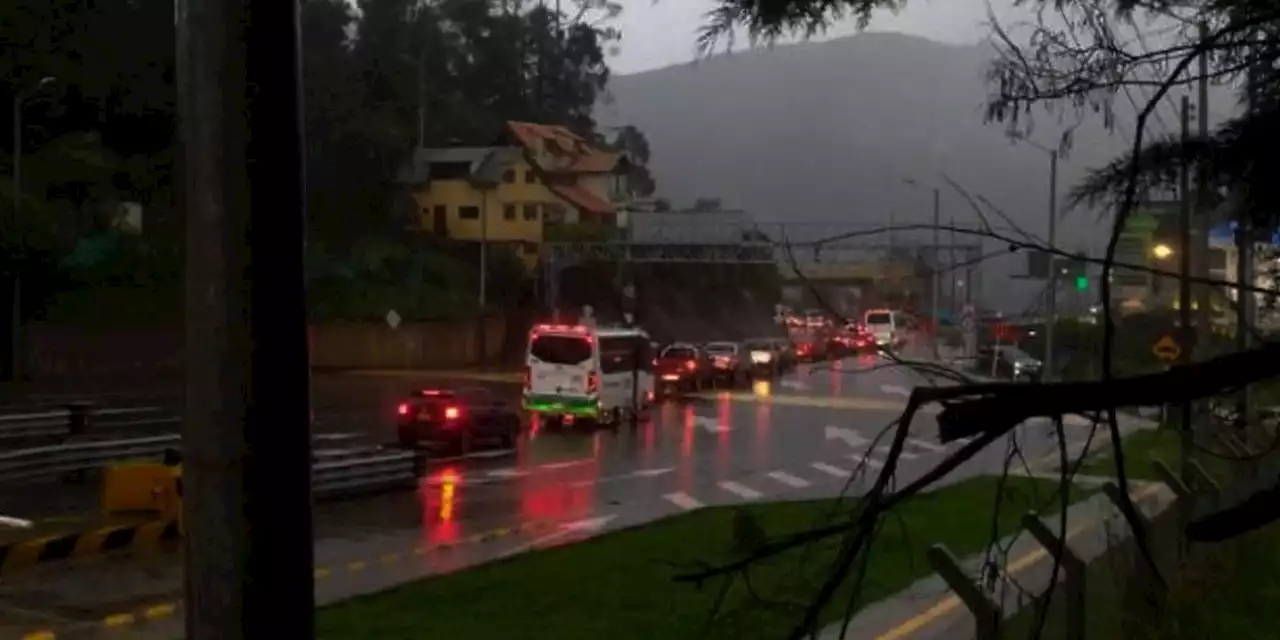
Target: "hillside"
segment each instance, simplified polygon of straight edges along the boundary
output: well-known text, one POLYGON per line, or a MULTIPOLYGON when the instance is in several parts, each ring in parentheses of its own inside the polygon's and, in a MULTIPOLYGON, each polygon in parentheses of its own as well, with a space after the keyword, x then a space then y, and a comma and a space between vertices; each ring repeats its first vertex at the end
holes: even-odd
MULTIPOLYGON (((701 196, 720 197, 726 206, 744 208, 761 222, 836 222, 868 225, 887 224, 891 211, 899 222, 928 223, 931 207, 930 195, 902 183, 905 177, 924 183, 944 171, 971 192, 985 196, 1032 233, 1044 234, 1047 225, 1048 159, 1044 152, 1009 140, 999 125, 983 123, 982 110, 988 92, 981 75, 992 51, 984 45, 956 46, 893 33, 867 33, 844 38, 718 56, 698 63, 615 77, 610 84, 612 102, 599 108, 596 117, 604 124, 634 124, 647 134, 653 151, 651 164, 662 195, 684 205, 701 196)), ((1132 126, 1123 125, 1111 135, 1096 122, 1087 122, 1076 132, 1074 149, 1061 161, 1059 182, 1062 193, 1089 168, 1106 162, 1131 144, 1132 126)), ((1020 269, 1012 259, 1000 259, 986 269, 986 291, 1004 305, 1024 304, 1034 287, 1028 283, 1010 283, 1001 276, 1020 269)), ((1059 226, 1059 243, 1069 248, 1097 246, 1103 229, 1093 212, 1073 212, 1059 226)), ((970 209, 955 192, 943 187, 942 220, 955 216, 958 224, 974 224, 970 209)), ((1037 143, 1054 146, 1062 130, 1055 115, 1036 111, 1037 143)), ((1172 124, 1172 111, 1166 110, 1165 123, 1172 124)))

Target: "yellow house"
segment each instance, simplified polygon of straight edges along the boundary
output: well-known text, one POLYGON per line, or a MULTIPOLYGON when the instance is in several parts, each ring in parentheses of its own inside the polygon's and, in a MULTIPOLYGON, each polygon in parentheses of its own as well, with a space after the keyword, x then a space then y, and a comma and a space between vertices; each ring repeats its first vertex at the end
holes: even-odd
POLYGON ((531 270, 537 264, 540 246, 557 225, 598 225, 609 229, 617 226, 615 202, 625 198, 626 159, 619 154, 601 150, 562 127, 510 121, 500 145, 485 147, 418 148, 407 176, 418 211, 419 224, 424 231, 464 241, 472 241, 511 246, 531 270))

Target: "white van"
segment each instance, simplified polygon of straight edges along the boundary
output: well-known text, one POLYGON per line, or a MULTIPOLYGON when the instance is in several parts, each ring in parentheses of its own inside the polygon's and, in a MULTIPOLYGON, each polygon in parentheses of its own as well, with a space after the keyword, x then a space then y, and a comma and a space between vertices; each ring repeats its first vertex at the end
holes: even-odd
POLYGON ((902 318, 898 312, 888 309, 871 309, 864 313, 863 322, 868 332, 872 334, 877 345, 897 348, 905 344, 905 337, 902 333, 902 318))
POLYGON ((596 328, 583 325, 537 325, 531 331, 527 349, 523 399, 524 408, 554 421, 570 423, 577 418, 611 424, 619 423, 635 410, 643 414, 653 401, 654 387, 651 340, 645 332, 637 328, 596 328))

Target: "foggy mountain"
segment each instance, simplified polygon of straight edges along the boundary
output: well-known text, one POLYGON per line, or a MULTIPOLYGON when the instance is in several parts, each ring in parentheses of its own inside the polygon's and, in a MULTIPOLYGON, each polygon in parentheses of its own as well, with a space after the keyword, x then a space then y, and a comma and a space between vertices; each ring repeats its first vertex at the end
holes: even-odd
MULTIPOLYGON (((613 100, 596 110, 601 125, 635 124, 647 135, 652 151, 651 165, 660 195, 683 207, 700 197, 721 198, 726 207, 746 209, 758 222, 822 222, 874 226, 888 224, 892 212, 896 224, 928 223, 932 213, 931 195, 926 190, 904 184, 904 179, 942 187, 941 208, 944 225, 953 215, 958 226, 974 226, 977 221, 966 202, 937 176, 945 173, 971 193, 985 196, 1025 230, 1044 238, 1047 227, 1049 160, 1046 152, 1010 141, 999 124, 982 122, 988 89, 981 75, 994 52, 986 45, 956 46, 894 33, 865 33, 843 38, 727 54, 694 63, 612 78, 609 89, 613 100)), ((1108 133, 1093 115, 1075 131, 1072 151, 1059 162, 1059 194, 1063 194, 1090 168, 1104 164, 1131 146, 1132 124, 1123 124, 1108 133)), ((984 281, 989 303, 1012 310, 1028 302, 1039 286, 1002 277, 1022 270, 1020 261, 1003 258, 987 262, 984 281)), ((1073 211, 1060 218, 1058 244, 1065 248, 1098 251, 1107 231, 1095 212, 1073 211)), ((1034 142, 1054 148, 1064 128, 1057 115, 1036 109, 1034 142)), ((1155 128, 1177 123, 1169 108, 1155 128)), ((1061 122, 1075 124, 1079 116, 1067 111, 1061 122)))

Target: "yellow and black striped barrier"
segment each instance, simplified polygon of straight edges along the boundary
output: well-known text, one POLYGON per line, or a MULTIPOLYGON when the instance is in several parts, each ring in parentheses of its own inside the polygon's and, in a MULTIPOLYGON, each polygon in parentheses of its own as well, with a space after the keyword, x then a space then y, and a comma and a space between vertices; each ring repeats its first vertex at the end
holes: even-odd
MULTIPOLYGON (((433 552, 458 550, 469 545, 486 543, 516 535, 549 531, 560 527, 559 523, 549 520, 534 520, 511 526, 488 530, 451 541, 416 546, 399 552, 384 553, 376 557, 355 559, 340 563, 319 565, 315 567, 313 575, 317 582, 354 573, 361 573, 382 568, 402 566, 407 558, 433 552)), ((60 640, 65 637, 78 637, 78 633, 90 629, 110 630, 133 625, 141 625, 158 621, 174 616, 182 605, 180 600, 156 602, 143 608, 106 615, 95 620, 76 623, 76 633, 64 633, 55 629, 37 629, 22 635, 20 640, 60 640)), ((172 532, 176 536, 176 525, 172 532)))
POLYGON ((179 532, 178 523, 174 520, 152 520, 150 521, 111 525, 85 531, 50 535, 0 546, 0 576, 19 570, 41 564, 91 556, 118 551, 149 550, 158 548, 162 542, 178 538, 179 532))

